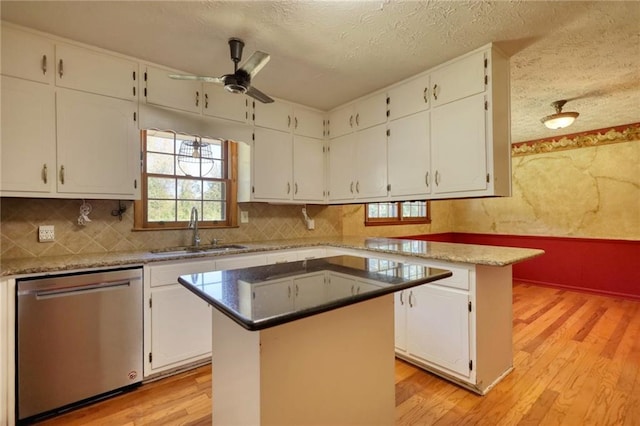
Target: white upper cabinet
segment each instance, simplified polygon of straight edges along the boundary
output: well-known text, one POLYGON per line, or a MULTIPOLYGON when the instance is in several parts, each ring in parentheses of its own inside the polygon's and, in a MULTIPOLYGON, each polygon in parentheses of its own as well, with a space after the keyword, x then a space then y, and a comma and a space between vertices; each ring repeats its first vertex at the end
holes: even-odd
POLYGON ((243 95, 231 93, 227 91, 222 87, 218 85, 210 83, 203 83, 203 90, 204 94, 203 113, 204 115, 226 119, 242 123, 248 123, 249 114, 249 106, 250 102, 248 97, 243 95))
POLYGON ((57 86, 133 101, 137 99, 138 75, 138 64, 132 61, 89 49, 70 45, 59 42, 56 46, 56 70, 55 77, 57 86))
POLYGON ((511 171, 509 62, 507 58, 495 48, 485 48, 444 65, 431 73, 431 83, 436 94, 432 97, 431 120, 432 173, 433 177, 432 194, 437 198, 454 198, 496 196, 509 196, 511 192, 511 171))
POLYGON ((195 113, 200 113, 202 108, 203 97, 203 86, 200 81, 184 80, 177 80, 169 78, 168 75, 176 72, 148 65, 146 65, 144 73, 144 96, 147 104, 151 104, 180 110, 195 113))
POLYGON ((431 186, 432 176, 430 172, 430 158, 431 154, 430 141, 430 111, 424 111, 389 122, 388 151, 388 168, 390 191, 391 197, 401 199, 405 197, 424 197, 431 192, 431 186))
POLYGON ((329 115, 329 137, 332 139, 358 130, 362 130, 380 124, 385 123, 387 119, 387 98, 385 93, 379 93, 349 105, 333 110, 329 115))
POLYGON ((2 54, 1 71, 2 75, 11 76, 38 82, 50 84, 54 82, 55 69, 54 44, 52 40, 14 28, 2 24, 1 39, 1 50, 2 54))
POLYGON ((318 139, 322 139, 325 135, 325 116, 320 112, 305 108, 295 106, 294 109, 294 129, 293 127, 294 134, 318 139))
POLYGON ((324 148, 324 140, 298 135, 293 135, 293 199, 302 201, 315 202, 323 202, 325 193, 324 178, 325 163, 324 148))
POLYGON ((430 108, 430 75, 426 74, 389 89, 388 93, 389 103, 388 107, 389 111, 389 120, 395 120, 399 118, 425 110, 430 108))
POLYGON ((135 198, 139 190, 135 174, 138 133, 137 125, 134 120, 135 104, 127 101, 77 91, 60 89, 56 97, 57 121, 57 188, 59 193, 76 194, 78 197, 91 194, 100 194, 105 198, 135 198))
POLYGON ((329 166, 328 188, 330 201, 338 201, 353 200, 355 197, 355 181, 357 174, 354 166, 357 150, 357 136, 354 134, 347 134, 330 140, 328 160, 329 166))
POLYGON ((431 82, 432 86, 431 93, 433 106, 439 106, 465 97, 484 92, 486 88, 485 83, 486 71, 485 64, 486 52, 480 51, 457 60, 450 64, 442 67, 436 70, 431 73, 431 82))
POLYGON ((253 109, 254 109, 253 118, 255 126, 273 129, 285 132, 291 132, 294 122, 293 109, 291 104, 277 100, 272 103, 265 104, 258 101, 252 101, 253 109))
POLYGON ((2 121, 1 132, 2 147, 0 188, 3 195, 13 195, 12 192, 22 192, 45 195, 54 191, 56 178, 56 152, 55 92, 51 86, 11 77, 3 76, 1 80, 2 93, 1 98, 2 121))
POLYGON ((253 199, 258 200, 290 200, 294 189, 292 182, 292 143, 291 134, 266 128, 256 127, 254 132, 255 138, 253 145, 253 199))

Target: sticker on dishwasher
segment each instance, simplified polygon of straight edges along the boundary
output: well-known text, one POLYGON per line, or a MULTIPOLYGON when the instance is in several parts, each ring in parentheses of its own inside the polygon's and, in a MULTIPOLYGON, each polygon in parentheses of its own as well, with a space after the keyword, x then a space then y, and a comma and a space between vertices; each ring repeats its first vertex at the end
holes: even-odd
POLYGON ((135 380, 137 377, 137 371, 130 371, 128 374, 128 378, 131 380, 135 380))

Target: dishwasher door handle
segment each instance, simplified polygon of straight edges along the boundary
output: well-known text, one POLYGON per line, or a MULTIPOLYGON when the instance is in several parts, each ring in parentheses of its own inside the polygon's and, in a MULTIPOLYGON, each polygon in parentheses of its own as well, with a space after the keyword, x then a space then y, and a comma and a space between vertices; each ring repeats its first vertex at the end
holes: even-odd
POLYGON ((120 280, 116 281, 110 281, 87 285, 48 290, 36 290, 35 293, 37 299, 47 299, 57 297, 62 297, 82 294, 101 291, 115 290, 116 289, 130 286, 130 280, 120 280))

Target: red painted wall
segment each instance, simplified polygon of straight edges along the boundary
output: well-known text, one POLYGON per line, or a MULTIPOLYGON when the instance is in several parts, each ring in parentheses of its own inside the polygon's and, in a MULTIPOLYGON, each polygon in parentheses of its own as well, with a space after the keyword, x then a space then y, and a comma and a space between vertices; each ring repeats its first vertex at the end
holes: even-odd
POLYGON ((545 255, 513 265, 513 275, 515 280, 538 284, 618 296, 636 299, 640 299, 640 241, 555 237, 459 233, 408 236, 404 238, 460 243, 532 248, 545 250, 545 255))

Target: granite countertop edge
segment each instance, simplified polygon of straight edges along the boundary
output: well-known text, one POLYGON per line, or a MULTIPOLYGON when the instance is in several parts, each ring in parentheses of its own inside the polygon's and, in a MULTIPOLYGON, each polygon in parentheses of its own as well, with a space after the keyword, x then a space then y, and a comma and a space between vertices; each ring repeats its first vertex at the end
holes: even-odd
POLYGON ((351 237, 294 239, 261 242, 237 242, 247 247, 243 249, 215 252, 201 252, 168 254, 164 253, 153 253, 147 250, 143 251, 113 252, 12 259, 0 259, 0 277, 4 277, 98 268, 135 266, 158 262, 185 260, 213 259, 224 256, 254 254, 279 250, 310 248, 321 246, 368 251, 372 253, 380 253, 440 261, 492 266, 505 266, 534 258, 544 254, 543 250, 523 248, 423 241, 419 241, 418 248, 405 250, 401 247, 404 243, 415 241, 390 238, 351 237))

